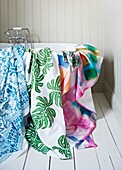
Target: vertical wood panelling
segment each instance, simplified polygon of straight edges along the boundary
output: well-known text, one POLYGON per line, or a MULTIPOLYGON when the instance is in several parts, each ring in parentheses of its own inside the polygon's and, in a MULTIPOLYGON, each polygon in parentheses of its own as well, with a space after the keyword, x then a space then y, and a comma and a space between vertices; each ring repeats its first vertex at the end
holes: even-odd
POLYGON ((82 10, 81 8, 82 16, 82 20, 81 18, 82 24, 82 43, 88 43, 90 39, 89 40, 90 36, 89 38, 90 31, 89 22, 89 17, 90 13, 89 15, 90 6, 90 2, 89 1, 91 0, 82 0, 82 10))
MULTIPOLYGON (((122 35, 120 34, 121 30, 120 31, 121 27, 121 26, 118 26, 117 29, 117 47, 118 57, 119 55, 118 64, 117 62, 118 67, 116 68, 118 68, 117 73, 118 71, 118 74, 121 69, 121 64, 119 64, 121 60, 120 61, 121 52, 121 48, 120 44, 121 42, 121 38, 119 38, 119 35, 122 35)), ((118 5, 117 13, 117 17, 118 21, 117 19, 118 22, 117 21, 118 25, 121 25, 119 23, 121 23, 121 20, 122 18, 120 17, 121 13, 120 9, 121 10, 120 8, 120 4, 121 4, 119 0, 117 0, 117 7, 118 5)), ((118 89, 120 89, 118 96, 121 102, 121 81, 119 77, 119 74, 118 77, 118 89)))
POLYGON ((48 1, 50 0, 41 0, 41 10, 40 8, 41 14, 41 39, 40 37, 42 43, 43 42, 48 42, 49 40, 49 30, 48 32, 49 26, 49 11, 48 4, 49 6, 48 1))
POLYGON ((5 33, 5 32, 8 28, 8 0, 1 0, 1 8, 0 13, 1 11, 0 15, 1 19, 0 27, 1 33, 1 40, 0 41, 3 42, 7 41, 7 39, 4 33, 5 33))
MULTIPOLYGON (((121 64, 122 62, 122 50, 121 46, 122 42, 122 24, 121 22, 122 22, 122 9, 121 11, 122 7, 122 1, 120 1, 119 8, 119 15, 120 15, 119 19, 119 23, 121 23, 120 26, 120 31, 119 36, 120 38, 121 37, 120 39, 119 37, 120 40, 120 42, 119 47, 121 48, 119 48, 120 52, 120 56, 119 60, 121 64)), ((121 104, 122 102, 122 76, 119 81, 120 83, 120 94, 121 94, 120 98, 121 104)), ((119 73, 122 73, 122 67, 120 63, 119 66, 120 68, 119 73)))
POLYGON ((65 8, 66 12, 65 19, 66 17, 65 22, 66 28, 65 26, 66 32, 66 36, 65 34, 66 38, 66 42, 69 42, 70 43, 74 41, 73 39, 74 27, 73 25, 74 21, 74 16, 73 18, 74 13, 73 0, 65 0, 65 8))
POLYGON ((57 42, 65 42, 65 0, 57 0, 57 42))
POLYGON ((40 23, 41 19, 40 14, 40 5, 41 5, 40 1, 36 0, 32 0, 33 14, 32 18, 33 16, 33 26, 32 24, 33 28, 32 33, 33 35, 32 40, 33 38, 33 42, 40 42, 40 38, 41 32, 40 23))
POLYGON ((8 3, 8 13, 9 19, 8 24, 9 28, 15 27, 16 26, 16 22, 17 18, 15 17, 17 17, 16 13, 17 15, 16 9, 17 11, 17 7, 16 0, 10 0, 12 1, 9 0, 8 3))
MULTIPOLYGON (((4 33, 8 28, 16 26, 27 27, 30 31, 32 36, 33 42, 47 42, 78 43, 76 44, 83 43, 91 43, 96 46, 99 44, 99 49, 103 51, 104 37, 104 28, 102 11, 100 7, 103 1, 97 0, 89 1, 91 0, 20 0, 0 0, 1 4, 1 12, 0 19, 1 17, 0 26, 0 42, 4 42, 8 40, 5 37, 4 33), (98 6, 99 8, 99 14, 98 11, 98 6)), ((103 80, 104 74, 102 74, 100 80, 103 80)))
POLYGON ((90 37, 89 38, 89 42, 94 45, 97 46, 98 34, 98 0, 93 0, 89 2, 90 4, 90 9, 89 20, 90 24, 89 27, 89 31, 90 37))
MULTIPOLYGON (((95 33, 97 37, 96 38, 97 45, 98 49, 102 50, 100 51, 104 53, 105 41, 105 0, 99 0, 96 2, 97 12, 96 10, 97 15, 96 17, 97 21, 96 26, 97 35, 94 30, 94 35, 95 33)), ((103 80, 104 82, 104 62, 103 64, 101 74, 99 80, 103 82, 103 84, 104 87, 104 83, 103 80)))
POLYGON ((82 5, 81 7, 82 3, 81 5, 82 1, 80 0, 73 0, 74 2, 73 1, 74 13, 74 24, 73 22, 74 28, 74 35, 73 39, 75 43, 81 43, 82 36, 81 38, 82 27, 81 22, 82 22, 81 17, 81 9, 82 5))
POLYGON ((25 12, 25 17, 24 15, 25 19, 25 27, 29 28, 29 29, 32 34, 33 26, 33 13, 32 0, 25 0, 25 9, 24 7, 25 11, 24 14, 25 12))
MULTIPOLYGON (((3 20, 3 11, 1 18, 2 18, 0 28, 1 26, 1 30, 5 28, 4 26, 5 24, 7 28, 10 27, 16 26, 28 27, 33 35, 33 41, 36 42, 71 42, 80 43, 81 41, 84 43, 91 43, 96 45, 97 44, 97 40, 99 37, 103 37, 99 30, 99 35, 97 28, 99 19, 97 15, 97 3, 103 3, 99 1, 101 0, 93 0, 92 2, 89 0, 49 0, 10 0, 12 1, 7 0, 3 1, 4 0, 0 0, 2 5, 6 8, 5 12, 9 13, 6 16, 6 13, 3 20)), ((2 37, 1 41, 6 41, 2 37)), ((0 37, 3 33, 2 30, 0 37)))
POLYGON ((98 0, 98 18, 97 16, 98 22, 98 34, 97 37, 98 39, 97 42, 98 40, 97 44, 98 48, 100 48, 104 53, 105 43, 105 2, 106 4, 105 0, 98 0))
POLYGON ((17 26, 24 27, 25 25, 24 26, 25 22, 24 19, 25 19, 24 15, 25 17, 25 11, 24 0, 19 1, 21 0, 16 0, 17 6, 17 11, 16 9, 17 13, 16 16, 17 14, 16 18, 17 16, 17 22, 16 20, 17 24, 16 22, 17 26))
POLYGON ((120 83, 122 78, 121 74, 120 70, 121 72, 121 65, 122 63, 120 63, 121 60, 120 59, 122 55, 121 50, 120 52, 121 46, 121 44, 120 44, 122 37, 120 35, 120 30, 121 32, 120 28, 122 24, 122 18, 120 16, 120 10, 119 12, 120 7, 119 9, 120 4, 120 0, 116 0, 115 2, 116 8, 116 57, 115 55, 116 63, 116 71, 117 81, 116 79, 117 83, 117 90, 116 88, 117 92, 117 96, 120 102, 122 103, 121 98, 121 93, 122 85, 120 83))
POLYGON ((106 8, 105 13, 105 95, 111 105, 114 110, 115 113, 119 123, 121 121, 122 115, 121 111, 122 109, 122 75, 121 77, 122 68, 121 63, 122 65, 122 52, 121 48, 122 40, 122 9, 122 4, 121 0, 109 0, 104 4, 106 4, 105 7, 106 8))
POLYGON ((49 31, 50 29, 49 34, 49 42, 56 42, 57 38, 56 33, 57 21, 56 23, 57 19, 57 0, 49 0, 49 31))
POLYGON ((117 6, 115 1, 113 1, 113 5, 111 5, 112 10, 111 8, 111 15, 113 16, 110 17, 111 25, 112 26, 113 26, 110 32, 111 36, 112 35, 112 31, 114 35, 112 39, 111 37, 111 44, 110 48, 112 53, 113 53, 113 60, 115 56, 116 58, 114 61, 114 68, 115 76, 114 74, 115 78, 115 85, 114 90, 116 94, 116 95, 118 98, 117 85, 118 87, 117 78, 118 80, 117 76, 118 78, 117 71, 117 62, 118 58, 117 53, 117 16, 116 18, 117 14, 117 6), (112 24, 112 20, 114 19, 114 24, 112 24), (114 9, 114 13, 112 15, 112 12, 114 9), (115 47, 114 48, 114 49, 111 48, 115 47), (114 38, 114 42, 113 40, 114 38))
POLYGON ((120 11, 119 10, 120 0, 116 0, 116 7, 117 5, 116 10, 116 16, 117 20, 116 27, 116 45, 117 49, 116 47, 117 62, 117 83, 118 81, 117 86, 117 92, 118 94, 117 95, 120 100, 121 98, 121 94, 119 90, 120 88, 121 90, 120 81, 119 75, 120 77, 119 73, 118 75, 120 68, 121 65, 119 64, 120 62, 120 55, 121 57, 120 49, 121 47, 119 41, 120 43, 119 33, 120 35, 120 25, 121 21, 119 22, 120 11))
POLYGON ((106 7, 105 12, 105 77, 106 81, 110 84, 110 87, 111 89, 116 91, 116 81, 114 85, 113 83, 113 79, 116 79, 115 74, 114 76, 113 68, 115 72, 116 71, 115 62, 113 64, 113 56, 115 56, 115 47, 116 49, 115 42, 115 25, 113 24, 113 20, 115 20, 115 14, 113 14, 114 9, 114 5, 109 5, 111 4, 111 0, 109 0, 105 2, 106 4, 105 9, 106 7))

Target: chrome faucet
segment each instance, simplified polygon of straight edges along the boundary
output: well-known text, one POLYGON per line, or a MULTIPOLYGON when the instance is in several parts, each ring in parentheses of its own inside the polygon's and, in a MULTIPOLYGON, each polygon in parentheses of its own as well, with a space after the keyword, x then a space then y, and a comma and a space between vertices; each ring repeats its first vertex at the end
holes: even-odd
POLYGON ((7 30, 5 33, 7 35, 8 43, 15 43, 13 44, 18 43, 22 41, 23 44, 24 42, 26 47, 27 42, 27 38, 24 31, 27 31, 29 38, 29 39, 31 46, 32 49, 32 40, 29 29, 27 28, 18 27, 14 27, 12 28, 7 30))

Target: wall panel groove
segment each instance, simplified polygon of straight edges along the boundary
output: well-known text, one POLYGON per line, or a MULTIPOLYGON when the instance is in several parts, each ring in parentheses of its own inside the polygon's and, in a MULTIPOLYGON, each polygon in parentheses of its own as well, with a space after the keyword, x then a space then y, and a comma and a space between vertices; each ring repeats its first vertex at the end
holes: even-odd
POLYGON ((90 17, 89 19, 90 16, 89 11, 90 7, 90 3, 89 0, 82 0, 82 4, 81 9, 82 15, 81 19, 82 23, 82 43, 88 43, 90 39, 89 40, 90 34, 90 26, 89 21, 90 17))
MULTIPOLYGON (((98 44, 98 39, 101 40, 100 38, 103 37, 100 32, 100 30, 103 31, 100 28, 101 24, 98 18, 102 19, 102 13, 100 10, 100 5, 103 3, 99 0, 92 0, 92 2, 89 0, 33 0, 0 0, 1 4, 1 9, 3 9, 2 7, 6 8, 5 11, 5 16, 2 10, 1 15, 0 29, 5 31, 5 28, 16 26, 28 27, 33 35, 34 37, 34 42, 71 42, 80 43, 81 41, 84 43, 91 43, 97 46, 98 44), (38 38, 35 37, 35 33, 36 35, 38 38), (99 9, 99 14, 98 12, 99 9), (99 31, 98 30, 99 27, 99 31)), ((6 40, 6 39, 2 37, 1 42, 6 40)), ((3 32, 2 30, 0 36, 4 33, 3 32)), ((103 38, 101 43, 103 44, 103 38)))
MULTIPOLYGON (((100 50, 104 50, 103 45, 104 47, 104 23, 103 25, 104 20, 102 17, 103 5, 103 1, 97 0, 83 0, 20 0, 0 0, 1 7, 0 16, 0 42, 7 42, 6 35, 5 37, 4 33, 8 28, 16 26, 28 27, 32 35, 33 42, 47 42, 78 43, 76 44, 83 43, 90 43, 94 45, 99 47, 100 50), (102 8, 100 8, 101 6, 102 4, 102 8)), ((100 82, 104 77, 104 73, 101 73, 100 82)), ((101 85, 101 91, 103 89, 101 85)))
POLYGON ((25 14, 25 9, 24 0, 19 1, 21 0, 17 0, 17 8, 16 6, 17 10, 16 9, 17 13, 16 15, 18 16, 16 16, 17 22, 16 20, 17 26, 21 26, 25 27, 25 16, 24 18, 25 14))
POLYGON ((65 0, 60 0, 62 1, 58 0, 57 1, 57 30, 56 28, 57 36, 57 42, 65 42, 65 36, 66 38, 65 33, 65 0))
POLYGON ((107 2, 106 0, 105 20, 105 62, 105 86, 104 90, 106 98, 108 99, 109 103, 112 107, 113 108, 115 113, 118 120, 119 123, 122 117, 122 112, 119 110, 122 110, 122 75, 121 77, 122 69, 122 47, 121 49, 122 43, 122 1, 120 0, 108 0, 107 2), (107 90, 110 89, 112 90, 107 90))
POLYGON ((4 33, 5 33, 5 32, 8 28, 9 27, 9 23, 8 16, 9 16, 8 11, 9 11, 8 6, 8 0, 0 0, 1 2, 1 11, 0 9, 1 15, 0 13, 1 19, 0 27, 1 33, 1 40, 0 41, 3 42, 7 42, 7 39, 4 33))

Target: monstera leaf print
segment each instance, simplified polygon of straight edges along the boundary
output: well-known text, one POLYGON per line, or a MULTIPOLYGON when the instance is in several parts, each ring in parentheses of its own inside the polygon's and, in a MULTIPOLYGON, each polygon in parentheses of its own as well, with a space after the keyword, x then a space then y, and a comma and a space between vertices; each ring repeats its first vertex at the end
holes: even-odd
POLYGON ((52 90, 52 91, 49 95, 49 96, 52 102, 54 99, 54 103, 59 107, 62 107, 62 97, 60 87, 60 77, 59 75, 56 79, 56 82, 53 78, 50 83, 48 81, 47 86, 47 88, 52 90))
POLYGON ((42 80, 44 79, 44 75, 43 74, 37 77, 35 77, 35 91, 39 93, 40 93, 40 91, 39 87, 42 87, 43 85, 42 80))
POLYGON ((48 48, 43 48, 45 49, 41 49, 39 52, 35 53, 34 51, 31 51, 31 59, 30 66, 28 71, 30 74, 31 68, 32 66, 32 72, 31 87, 31 88, 35 87, 34 88, 37 93, 40 93, 41 92, 40 88, 43 86, 43 82, 42 81, 47 73, 53 65, 52 60, 52 51, 48 48), (42 74, 39 73, 42 72, 42 74))
POLYGON ((39 88, 43 86, 42 80, 44 79, 44 75, 43 74, 39 76, 36 76, 36 73, 35 75, 33 74, 32 76, 31 87, 34 87, 36 92, 38 93, 42 92, 41 91, 39 88))
POLYGON ((32 53, 33 57, 32 66, 32 73, 31 88, 35 87, 34 88, 37 93, 40 93, 41 92, 39 88, 43 86, 42 80, 44 79, 44 75, 42 73, 40 76, 40 67, 39 63, 37 59, 37 56, 36 55, 38 54, 32 53))
POLYGON ((54 146, 51 148, 54 150, 58 150, 61 154, 66 155, 64 156, 68 159, 71 158, 71 154, 70 147, 66 139, 66 137, 67 136, 63 135, 59 137, 61 138, 58 139, 58 145, 59 143, 60 147, 54 146))
POLYGON ((37 61, 39 65, 39 66, 43 66, 42 72, 44 75, 47 74, 47 70, 48 72, 53 65, 52 60, 52 52, 49 48, 45 48, 43 49, 42 49, 38 52, 37 57, 37 61))
POLYGON ((54 121, 55 116, 56 118, 56 113, 54 109, 50 107, 52 104, 52 102, 49 98, 49 103, 48 100, 46 97, 41 97, 39 96, 35 99, 39 100, 39 101, 36 106, 36 108, 32 113, 32 118, 35 125, 37 129, 41 128, 43 129, 51 127, 54 121))
POLYGON ((38 151, 44 153, 42 154, 47 154, 47 152, 51 150, 51 149, 44 144, 39 137, 35 127, 34 124, 31 123, 28 130, 27 131, 25 135, 26 140, 27 140, 32 147, 38 151))

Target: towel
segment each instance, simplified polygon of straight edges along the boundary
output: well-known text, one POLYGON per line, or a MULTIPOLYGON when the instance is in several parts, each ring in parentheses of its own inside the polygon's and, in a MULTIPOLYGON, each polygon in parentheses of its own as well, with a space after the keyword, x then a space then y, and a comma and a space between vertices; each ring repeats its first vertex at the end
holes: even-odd
POLYGON ((31 121, 29 126, 27 129, 25 137, 29 144, 35 149, 43 154, 57 157, 61 159, 67 159, 71 158, 71 155, 69 143, 67 142, 66 135, 66 131, 64 118, 62 106, 62 97, 60 85, 60 74, 57 54, 54 52, 49 48, 44 48, 39 50, 33 49, 35 50, 28 49, 28 53, 27 51, 25 56, 26 60, 25 64, 26 66, 26 78, 28 82, 28 87, 31 105, 31 113, 32 121, 31 121))
POLYGON ((25 48, 20 45, 16 45, 18 46, 11 46, 0 50, 0 167, 11 161, 17 157, 26 149, 27 149, 27 143, 24 139, 25 131, 23 122, 24 116, 28 115, 29 109, 29 98, 28 93, 25 76, 24 69, 24 61, 23 57, 25 52, 25 48))
POLYGON ((101 66, 103 59, 103 54, 94 47, 88 44, 82 44, 82 45, 78 47, 75 51, 63 51, 63 55, 58 55, 60 71, 60 82, 62 94, 63 111, 66 125, 66 133, 68 140, 69 144, 78 149, 83 148, 95 147, 97 145, 93 140, 90 135, 91 135, 96 126, 96 113, 93 102, 91 91, 91 87, 95 84, 98 79, 100 74, 101 66))

